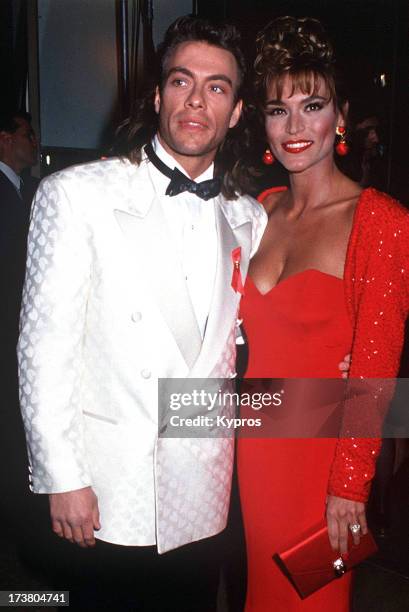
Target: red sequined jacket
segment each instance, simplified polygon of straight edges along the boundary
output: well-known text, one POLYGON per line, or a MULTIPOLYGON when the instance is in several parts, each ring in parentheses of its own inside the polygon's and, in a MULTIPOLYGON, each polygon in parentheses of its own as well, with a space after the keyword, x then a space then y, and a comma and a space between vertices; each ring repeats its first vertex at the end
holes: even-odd
MULTIPOLYGON (((403 344, 405 323, 409 313, 409 212, 391 197, 371 188, 362 191, 356 207, 346 258, 344 276, 344 285, 347 308, 351 319, 353 331, 352 359, 349 374, 349 378, 393 378, 397 376, 403 344)), ((381 445, 381 438, 357 438, 345 437, 338 440, 329 480, 328 493, 356 501, 367 501, 371 481, 374 475, 376 461, 381 445)), ((383 413, 373 415, 372 430, 381 430, 383 413)), ((258 198, 261 203, 269 193, 287 189, 279 187, 266 190, 258 198)))
MULTIPOLYGON (((356 208, 346 259, 344 276, 345 294, 353 328, 352 360, 349 378, 392 378, 397 376, 403 344, 405 323, 409 312, 409 212, 394 199, 370 187, 362 192, 356 208)), ((374 475, 376 459, 381 445, 380 439, 342 438, 338 442, 330 476, 328 490, 330 494, 358 501, 366 501, 369 495, 370 483, 374 475)))

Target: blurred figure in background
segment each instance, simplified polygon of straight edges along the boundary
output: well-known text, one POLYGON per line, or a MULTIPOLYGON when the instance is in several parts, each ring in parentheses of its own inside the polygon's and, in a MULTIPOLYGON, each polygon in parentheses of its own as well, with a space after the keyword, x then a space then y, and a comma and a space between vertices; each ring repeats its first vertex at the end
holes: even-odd
POLYGON ((1 398, 0 405, 1 457, 0 486, 2 491, 7 491, 7 495, 3 495, 0 507, 0 516, 7 519, 7 523, 11 525, 16 521, 15 500, 26 492, 26 458, 25 443, 18 401, 17 367, 16 350, 21 296, 25 270, 26 246, 31 200, 37 184, 36 180, 29 176, 23 180, 21 176, 23 172, 36 164, 38 156, 37 140, 30 123, 32 118, 24 111, 14 110, 0 114, 0 278, 2 297, 0 304, 0 366, 1 398))
POLYGON ((387 168, 380 116, 367 107, 360 111, 354 110, 354 104, 352 101, 351 106, 351 113, 356 117, 352 120, 348 135, 348 144, 349 150, 347 155, 338 159, 338 164, 343 172, 362 187, 373 187, 381 191, 387 191, 387 168))
POLYGON ((31 176, 25 176, 23 181, 22 175, 24 171, 31 168, 37 163, 38 155, 37 139, 31 124, 31 115, 24 111, 10 111, 0 114, 0 195, 2 204, 6 198, 10 201, 15 193, 10 191, 11 185, 17 191, 17 195, 29 206, 39 181, 31 176))
POLYGON ((381 190, 386 189, 386 178, 384 158, 383 155, 384 149, 380 139, 379 126, 379 119, 375 116, 371 116, 358 123, 355 128, 355 136, 356 142, 359 147, 362 173, 359 182, 362 187, 374 186, 381 190), (383 171, 379 172, 380 168, 383 171))

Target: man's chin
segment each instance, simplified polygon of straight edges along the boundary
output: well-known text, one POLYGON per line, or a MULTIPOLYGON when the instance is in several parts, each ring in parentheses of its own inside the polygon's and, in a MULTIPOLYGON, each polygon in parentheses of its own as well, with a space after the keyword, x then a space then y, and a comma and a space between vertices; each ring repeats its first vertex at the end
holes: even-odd
POLYGON ((200 157, 208 155, 217 149, 212 139, 209 139, 209 133, 185 134, 181 134, 178 130, 178 134, 173 134, 174 138, 165 138, 159 134, 160 141, 167 152, 173 155, 191 157, 200 157))
POLYGON ((215 151, 215 147, 209 143, 196 143, 188 144, 182 143, 184 144, 178 144, 171 148, 175 154, 180 156, 195 157, 202 157, 208 155, 212 152, 215 151))

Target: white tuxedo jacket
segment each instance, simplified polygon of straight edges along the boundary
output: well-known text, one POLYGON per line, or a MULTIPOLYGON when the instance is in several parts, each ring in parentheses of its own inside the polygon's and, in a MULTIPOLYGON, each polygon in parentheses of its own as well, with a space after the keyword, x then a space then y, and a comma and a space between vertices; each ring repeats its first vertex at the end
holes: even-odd
POLYGON ((266 221, 263 208, 248 196, 229 202, 219 195, 215 204, 218 250, 215 286, 205 337, 202 341, 183 276, 145 160, 138 167, 118 158, 72 167, 43 180, 37 193, 30 227, 27 268, 18 347, 22 411, 29 449, 31 489, 38 493, 62 492, 92 486, 98 498, 102 528, 96 535, 103 540, 124 545, 157 545, 159 553, 220 532, 227 522, 233 452, 232 439, 158 439, 157 377, 229 377, 234 373, 236 319, 240 295, 231 286, 233 268, 232 251, 241 246, 241 274, 244 280, 251 254, 257 249, 266 221))

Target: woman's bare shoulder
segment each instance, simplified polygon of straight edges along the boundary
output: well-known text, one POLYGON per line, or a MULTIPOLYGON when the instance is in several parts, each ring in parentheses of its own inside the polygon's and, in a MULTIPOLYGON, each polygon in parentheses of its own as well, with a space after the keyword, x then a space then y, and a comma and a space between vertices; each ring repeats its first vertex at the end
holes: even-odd
POLYGON ((266 190, 261 193, 258 197, 258 201, 262 204, 266 211, 268 215, 272 214, 277 207, 280 206, 280 203, 286 200, 288 196, 288 188, 284 186, 278 187, 273 187, 266 190))

